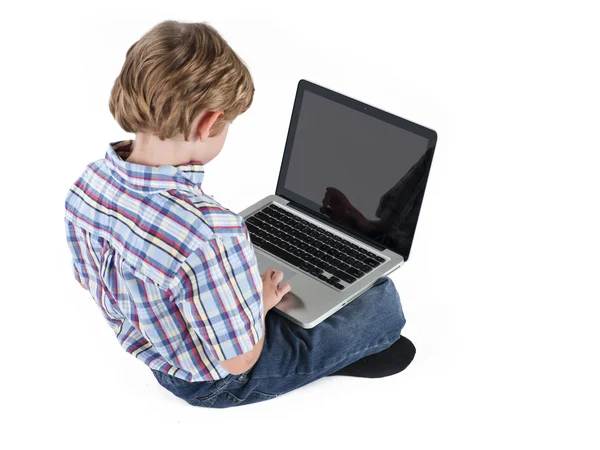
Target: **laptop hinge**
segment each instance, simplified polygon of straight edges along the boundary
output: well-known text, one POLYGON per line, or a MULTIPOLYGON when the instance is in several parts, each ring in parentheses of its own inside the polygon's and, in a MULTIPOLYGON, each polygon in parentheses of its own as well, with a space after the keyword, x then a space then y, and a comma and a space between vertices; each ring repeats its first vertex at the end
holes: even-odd
POLYGON ((323 222, 332 227, 343 233, 345 233, 362 242, 375 248, 380 251, 386 250, 386 247, 375 241, 369 239, 349 229, 343 227, 330 220, 328 220, 322 216, 317 214, 313 211, 308 208, 301 205, 288 198, 285 199, 289 202, 287 205, 312 217, 319 221, 323 222))

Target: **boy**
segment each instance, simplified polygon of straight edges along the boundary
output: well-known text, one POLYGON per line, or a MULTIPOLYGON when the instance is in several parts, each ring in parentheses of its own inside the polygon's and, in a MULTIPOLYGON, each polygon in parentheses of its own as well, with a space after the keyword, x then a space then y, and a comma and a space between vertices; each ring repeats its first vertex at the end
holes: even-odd
POLYGON ((219 204, 201 188, 205 167, 222 149, 230 123, 250 107, 255 89, 248 69, 217 31, 207 24, 166 21, 155 26, 127 50, 125 63, 112 89, 109 108, 121 128, 136 135, 135 139, 109 143, 105 158, 90 164, 71 188, 66 199, 65 223, 75 277, 92 295, 123 349, 149 366, 160 385, 195 406, 226 407, 269 399, 331 374, 376 377, 398 373, 410 363, 416 350, 400 333, 405 321, 398 295, 391 280, 386 277, 338 313, 308 331, 275 314, 266 315, 292 287, 282 281, 283 273, 270 268, 261 275, 243 218, 219 204))

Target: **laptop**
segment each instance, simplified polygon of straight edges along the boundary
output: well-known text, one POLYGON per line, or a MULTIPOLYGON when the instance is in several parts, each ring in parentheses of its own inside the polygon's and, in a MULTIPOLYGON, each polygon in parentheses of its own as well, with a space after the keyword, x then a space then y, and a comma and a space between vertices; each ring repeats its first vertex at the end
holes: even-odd
POLYGON ((282 162, 275 192, 240 212, 246 224, 256 255, 261 275, 269 266, 282 271, 292 288, 272 310, 304 328, 313 328, 356 298, 382 278, 399 268, 408 260, 437 138, 437 132, 308 81, 299 80, 282 162))

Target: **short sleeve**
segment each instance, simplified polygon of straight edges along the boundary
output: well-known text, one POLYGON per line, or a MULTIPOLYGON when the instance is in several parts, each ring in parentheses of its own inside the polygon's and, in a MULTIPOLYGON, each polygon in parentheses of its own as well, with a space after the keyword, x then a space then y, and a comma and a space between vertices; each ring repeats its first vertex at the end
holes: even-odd
POLYGON ((187 322, 216 359, 220 361, 238 356, 251 350, 263 336, 262 320, 264 313, 262 293, 262 283, 253 246, 246 235, 216 236, 210 240, 205 241, 191 254, 187 257, 178 272, 175 285, 171 288, 175 302, 187 322))

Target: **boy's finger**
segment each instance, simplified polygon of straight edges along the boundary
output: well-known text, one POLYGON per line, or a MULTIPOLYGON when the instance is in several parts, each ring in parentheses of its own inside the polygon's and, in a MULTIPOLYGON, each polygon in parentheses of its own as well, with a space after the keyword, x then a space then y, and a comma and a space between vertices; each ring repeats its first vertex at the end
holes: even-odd
POLYGON ((275 284, 276 285, 280 283, 283 279, 284 275, 282 271, 276 271, 272 277, 272 280, 275 284))
POLYGON ((291 285, 287 282, 282 285, 278 287, 278 292, 280 296, 282 296, 291 291, 291 285))

